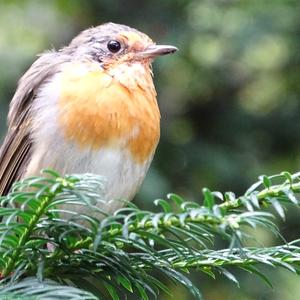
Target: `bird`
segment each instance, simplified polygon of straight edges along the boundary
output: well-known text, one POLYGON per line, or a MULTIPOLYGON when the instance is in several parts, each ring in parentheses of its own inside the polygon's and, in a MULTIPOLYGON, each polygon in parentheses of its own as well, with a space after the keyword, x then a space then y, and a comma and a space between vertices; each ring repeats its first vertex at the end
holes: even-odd
POLYGON ((73 38, 70 44, 58 50, 52 50, 42 53, 20 79, 15 93, 11 101, 7 119, 8 129, 0 150, 0 195, 8 195, 14 182, 30 176, 38 176, 42 169, 49 168, 58 171, 61 175, 91 173, 103 176, 107 182, 103 197, 108 204, 102 209, 108 213, 113 213, 121 204, 109 200, 120 199, 132 200, 144 179, 152 160, 160 138, 160 112, 157 101, 157 96, 153 81, 152 62, 154 58, 176 52, 177 48, 170 45, 158 45, 144 33, 128 26, 114 23, 104 23, 104 24, 86 29, 73 38))

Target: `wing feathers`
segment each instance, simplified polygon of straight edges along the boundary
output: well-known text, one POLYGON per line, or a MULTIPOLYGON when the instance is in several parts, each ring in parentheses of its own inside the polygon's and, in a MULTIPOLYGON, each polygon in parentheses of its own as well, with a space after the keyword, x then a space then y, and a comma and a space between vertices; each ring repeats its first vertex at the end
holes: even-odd
POLYGON ((8 193, 10 189, 13 182, 19 179, 25 170, 30 157, 30 150, 31 144, 29 134, 23 132, 19 132, 6 137, 8 138, 4 141, 5 149, 1 154, 0 171, 0 195, 4 195, 8 193))
POLYGON ((32 155, 32 151, 31 128, 30 124, 32 116, 32 104, 36 97, 42 85, 52 78, 53 75, 60 71, 60 68, 63 63, 70 61, 71 57, 62 53, 54 52, 55 51, 45 53, 38 58, 24 75, 19 82, 17 90, 11 102, 8 117, 8 131, 5 139, 0 149, 0 195, 4 195, 8 193, 14 181, 20 179, 25 172, 32 155))

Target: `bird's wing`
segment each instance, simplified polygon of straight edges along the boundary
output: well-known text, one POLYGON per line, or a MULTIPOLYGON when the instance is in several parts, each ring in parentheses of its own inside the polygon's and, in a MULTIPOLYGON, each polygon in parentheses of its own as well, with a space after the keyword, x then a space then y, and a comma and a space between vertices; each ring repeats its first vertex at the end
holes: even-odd
POLYGON ((11 102, 8 117, 8 131, 4 141, 0 149, 0 195, 4 195, 8 193, 14 181, 18 180, 24 173, 31 158, 32 146, 31 131, 32 109, 32 104, 41 86, 47 82, 59 69, 63 62, 66 62, 68 58, 61 53, 59 54, 55 51, 42 54, 24 75, 19 82, 17 90, 11 102))

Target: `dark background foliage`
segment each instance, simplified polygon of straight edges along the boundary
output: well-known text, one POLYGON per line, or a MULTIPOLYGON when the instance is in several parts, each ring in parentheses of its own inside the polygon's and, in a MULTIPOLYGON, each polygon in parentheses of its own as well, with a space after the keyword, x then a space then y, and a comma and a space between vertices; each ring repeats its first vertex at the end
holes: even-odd
MULTIPOLYGON (((139 206, 149 208, 150 201, 172 191, 192 200, 200 199, 201 188, 207 186, 212 189, 225 191, 229 189, 240 195, 261 173, 270 174, 286 170, 294 172, 300 169, 300 140, 298 136, 300 129, 300 104, 299 100, 300 90, 299 78, 300 74, 300 2, 289 0, 262 1, 258 0, 212 0, 208 1, 190 0, 113 1, 109 0, 70 1, 58 0, 47 1, 29 0, 1 0, 0 8, 0 136, 5 135, 5 121, 9 102, 15 90, 17 80, 34 60, 37 53, 52 47, 58 48, 68 43, 72 37, 84 28, 110 21, 127 24, 148 33, 157 43, 174 44, 181 50, 176 55, 159 59, 154 64, 155 80, 162 117, 162 137, 150 171, 142 188, 135 200, 139 206)), ((205 299, 278 299, 295 300, 300 296, 299 278, 282 271, 274 272, 270 270, 273 274, 274 290, 270 289, 254 277, 241 273, 243 277, 240 289, 220 278, 214 281, 194 274, 194 280, 204 292, 205 299)), ((299 238, 299 211, 288 215, 288 222, 283 225, 283 231, 288 240, 299 238)), ((265 246, 277 244, 275 238, 257 230, 256 235, 265 246)), ((177 286, 172 288, 178 300, 190 299, 190 295, 177 286)), ((169 299, 162 295, 160 299, 169 299)))

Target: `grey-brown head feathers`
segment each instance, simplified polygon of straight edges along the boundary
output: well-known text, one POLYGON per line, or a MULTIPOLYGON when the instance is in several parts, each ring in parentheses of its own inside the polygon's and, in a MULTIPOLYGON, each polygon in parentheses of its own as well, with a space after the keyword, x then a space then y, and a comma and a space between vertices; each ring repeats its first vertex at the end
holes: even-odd
POLYGON ((146 37, 147 36, 143 33, 135 29, 128 26, 114 23, 109 22, 111 23, 106 23, 98 26, 89 28, 83 31, 73 39, 69 45, 71 47, 77 47, 84 44, 90 44, 94 42, 102 42, 109 41, 109 39, 117 38, 120 33, 125 32, 134 32, 139 35, 142 36, 146 37))
POLYGON ((151 39, 145 34, 135 29, 128 26, 112 23, 106 23, 96 27, 92 27, 83 31, 77 36, 73 39, 69 45, 61 50, 61 51, 71 55, 77 59, 81 57, 86 56, 99 62, 104 62, 113 59, 117 59, 126 54, 130 51, 130 44, 136 43, 137 38, 146 45, 152 43, 151 39), (116 41, 120 43, 121 47, 119 51, 115 52, 111 52, 108 47, 108 43, 111 41, 116 41), (134 36, 135 41, 132 41, 125 36, 134 36))

